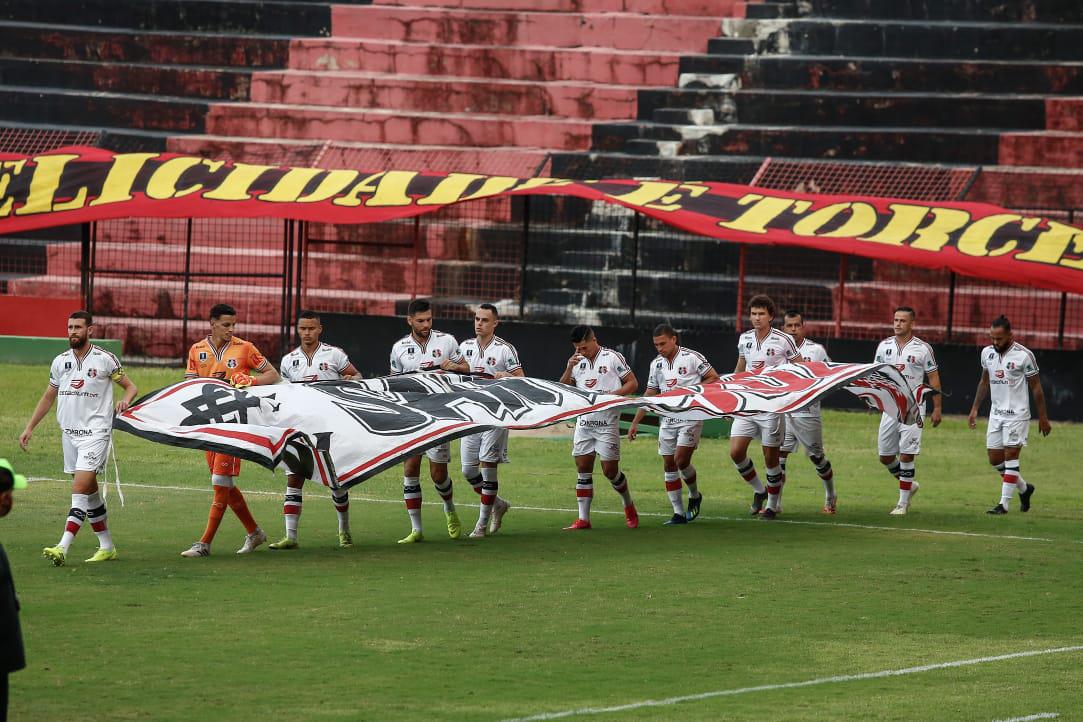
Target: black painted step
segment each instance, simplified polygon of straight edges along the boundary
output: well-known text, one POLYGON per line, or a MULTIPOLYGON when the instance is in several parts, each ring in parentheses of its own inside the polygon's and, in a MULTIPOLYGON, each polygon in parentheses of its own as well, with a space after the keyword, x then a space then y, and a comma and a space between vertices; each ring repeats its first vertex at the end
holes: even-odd
POLYGON ((128 93, 226 100, 245 100, 249 98, 251 71, 217 67, 177 66, 150 64, 125 64, 62 60, 0 58, 0 85, 12 85, 107 91, 115 93, 128 93))
POLYGON ((711 181, 738 184, 747 184, 753 179, 763 162, 763 157, 730 155, 722 156, 687 156, 672 158, 663 158, 656 156, 637 156, 622 152, 606 152, 593 151, 572 153, 564 152, 552 154, 552 175, 563 178, 584 179, 612 177, 659 178, 680 181, 711 181))
POLYGON ((46 125, 67 125, 73 121, 101 126, 185 133, 202 132, 205 128, 205 118, 209 105, 207 101, 186 98, 120 94, 91 91, 5 85, 0 87, 0 125, 9 125, 13 122, 46 125))
POLYGON ((59 25, 82 25, 149 30, 207 31, 305 36, 329 35, 331 21, 331 3, 264 0, 257 2, 230 0, 143 0, 124 2, 116 0, 6 0, 0 6, 0 19, 59 25))
POLYGON ((811 0, 811 15, 839 18, 898 19, 917 20, 976 20, 1000 22, 1054 22, 1083 23, 1083 4, 1075 0, 811 0))
POLYGON ((0 22, 0 56, 18 58, 65 59, 110 62, 153 63, 177 65, 236 66, 252 69, 285 67, 288 59, 290 37, 284 36, 248 35, 209 33, 181 33, 68 26, 61 31, 50 25, 0 22))
POLYGON ((824 92, 813 90, 744 89, 736 91, 680 88, 640 90, 638 96, 638 118, 662 123, 701 124, 669 120, 666 115, 657 116, 662 108, 675 118, 679 109, 710 109, 720 121, 746 124, 775 124, 913 127, 991 127, 1016 130, 1039 130, 1045 128, 1045 98, 1041 96, 932 94, 865 92, 824 92))

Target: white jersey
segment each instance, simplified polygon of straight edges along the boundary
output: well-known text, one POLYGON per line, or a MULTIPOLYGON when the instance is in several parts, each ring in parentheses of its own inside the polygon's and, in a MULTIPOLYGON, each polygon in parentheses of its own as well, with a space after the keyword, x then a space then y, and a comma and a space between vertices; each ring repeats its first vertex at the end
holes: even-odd
POLYGON ((1030 419, 1030 399, 1028 379, 1040 373, 1033 352, 1018 343, 1014 343, 1003 355, 997 352, 994 346, 988 345, 981 351, 981 365, 988 373, 989 377, 991 402, 990 419, 1023 421, 1030 419))
MULTIPOLYGON (((587 391, 601 393, 614 393, 622 387, 632 370, 621 353, 602 346, 593 360, 582 358, 572 370, 571 376, 577 388, 587 391)), ((579 418, 580 425, 608 425, 618 422, 620 410, 607 410, 584 415, 579 418)))
POLYGON ((114 415, 113 392, 113 382, 120 379, 124 372, 120 362, 114 354, 92 344, 90 349, 81 360, 72 349, 57 356, 51 364, 49 384, 57 390, 57 421, 64 434, 73 437, 89 436, 95 433, 110 432, 114 415))
MULTIPOLYGON (((797 349, 801 357, 800 361, 809 362, 830 362, 830 359, 825 348, 820 344, 806 338, 797 349)), ((821 414, 821 406, 819 400, 802 409, 789 415, 795 417, 819 417, 821 414)))
MULTIPOLYGON (((705 357, 697 351, 679 346, 672 360, 659 355, 652 362, 646 388, 660 392, 664 392, 679 388, 685 388, 701 384, 712 367, 705 357)), ((667 416, 661 418, 661 426, 681 426, 690 423, 667 416)))
POLYGON ((759 373, 792 360, 798 360, 800 355, 791 336, 775 328, 771 328, 769 332, 762 340, 758 338, 756 330, 752 329, 741 334, 738 341, 738 355, 745 360, 745 370, 754 373, 759 373))
POLYGON ((321 342, 310 357, 300 346, 282 358, 280 366, 280 375, 288 381, 296 383, 303 382, 341 379, 345 370, 350 366, 349 358, 341 348, 321 342))
POLYGON ((406 335, 392 346, 390 357, 390 371, 397 374, 440 369, 442 364, 447 360, 453 358, 459 347, 458 343, 452 335, 435 330, 431 330, 429 337, 423 345, 411 334, 406 335))
POLYGON ((498 372, 505 372, 510 373, 522 367, 516 349, 510 344, 498 337, 493 336, 485 347, 481 347, 476 338, 467 339, 461 343, 451 359, 456 362, 466 361, 469 366, 469 373, 478 374, 483 373, 493 375, 498 372))
POLYGON ((924 381, 926 374, 937 370, 938 368, 932 348, 925 342, 914 336, 905 344, 900 347, 895 336, 882 340, 876 349, 875 362, 891 364, 906 378, 912 389, 917 389, 924 381))

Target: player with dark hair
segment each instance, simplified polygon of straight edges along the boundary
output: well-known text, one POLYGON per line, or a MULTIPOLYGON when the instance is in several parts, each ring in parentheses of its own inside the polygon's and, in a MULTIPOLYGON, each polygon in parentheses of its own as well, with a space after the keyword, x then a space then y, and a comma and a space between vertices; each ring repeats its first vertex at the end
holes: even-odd
MULTIPOLYGON (((499 496, 498 463, 507 463, 508 429, 494 428, 465 437, 461 440, 460 451, 463 474, 481 498, 479 520, 469 537, 482 538, 499 530, 504 516, 511 506, 499 496)), ((458 347, 446 369, 462 373, 485 374, 497 378, 525 375, 516 348, 494 334, 500 320, 495 305, 484 303, 475 310, 474 322, 475 338, 465 340, 458 347)))
MULTIPOLYGON (((296 328, 300 341, 299 347, 283 357, 280 364, 280 376, 291 383, 300 383, 354 378, 358 372, 343 349, 321 342, 323 328, 318 314, 307 309, 299 314, 296 328)), ((297 535, 303 500, 302 491, 304 478, 288 472, 283 508, 286 536, 268 545, 271 550, 281 550, 298 548, 297 535)), ((349 523, 349 502, 348 489, 331 490, 331 497, 338 519, 338 541, 340 547, 353 546, 349 523)))
MULTIPOLYGON (((433 314, 431 302, 424 299, 414 299, 408 306, 406 320, 411 332, 393 344, 390 355, 390 371, 395 374, 445 370, 454 367, 452 359, 460 346, 452 335, 433 329, 433 314)), ((451 443, 446 442, 426 451, 424 455, 428 458, 430 476, 436 489, 442 500, 449 535, 453 540, 461 537, 461 524, 453 499, 453 489, 448 469, 451 458, 451 443)), ((421 542, 424 538, 421 512, 422 500, 420 477, 422 455, 405 459, 403 477, 403 496, 411 524, 411 532, 398 542, 404 544, 421 542)))
MULTIPOLYGON (((785 415, 786 430, 784 440, 779 453, 784 486, 786 479, 787 455, 797 450, 798 443, 803 446, 824 486, 825 500, 822 513, 832 515, 837 513, 837 497, 832 466, 824 451, 823 442, 823 423, 820 402, 818 401, 796 412, 785 415)), ((787 310, 784 314, 783 331, 792 336, 802 361, 809 362, 831 362, 826 350, 822 345, 806 338, 803 314, 796 310, 787 310)))
MULTIPOLYGON (((899 306, 894 310, 893 321, 894 335, 880 342, 876 351, 874 362, 892 364, 905 377, 911 388, 916 390, 928 378, 930 386, 939 393, 940 381, 937 363, 931 346, 912 334, 917 314, 910 306, 899 306)), ((916 480, 915 459, 920 453, 923 425, 923 420, 909 426, 884 413, 881 419, 878 436, 879 459, 899 485, 899 501, 889 515, 900 516, 907 514, 912 498, 920 486, 916 480)), ((940 424, 942 399, 937 392, 933 397, 933 409, 930 419, 934 428, 940 424)))
MULTIPOLYGON (((590 510, 593 497, 593 475, 595 456, 600 457, 603 474, 623 501, 626 524, 629 528, 638 528, 638 515, 631 496, 626 476, 620 469, 620 410, 606 410, 583 415, 577 419, 572 452, 577 471, 576 493, 578 508, 578 518, 564 530, 591 529, 590 510)), ((612 349, 600 346, 592 327, 580 325, 573 328, 570 337, 574 350, 559 381, 586 391, 626 396, 636 393, 639 383, 622 354, 612 349)))
POLYGON ((61 539, 56 546, 43 549, 43 555, 56 566, 64 565, 71 545, 85 520, 89 519, 99 542, 99 548, 86 562, 100 562, 118 559, 107 523, 107 509, 98 488, 97 475, 104 469, 112 442, 112 425, 114 414, 124 412, 138 393, 135 385, 126 375, 118 358, 108 351, 89 342, 94 321, 87 311, 76 311, 69 316, 67 327, 70 349, 55 357, 50 369, 49 382, 19 440, 21 447, 26 450, 36 427, 57 399, 57 420, 61 429, 65 473, 73 476, 71 505, 61 539), (124 388, 124 396, 113 408, 113 383, 124 388))
MULTIPOLYGON (((779 514, 783 475, 779 460, 779 450, 784 440, 786 428, 784 414, 762 413, 754 416, 735 418, 731 426, 729 450, 731 458, 739 474, 753 488, 754 494, 750 512, 772 520, 779 514), (766 470, 766 489, 758 477, 753 462, 746 457, 748 448, 753 438, 760 439, 766 470)), ((801 359, 792 337, 771 326, 776 310, 775 302, 767 295, 759 294, 753 296, 748 303, 749 317, 752 329, 741 334, 738 341, 738 358, 734 373, 746 372, 759 373, 787 362, 801 359)))
POLYGON ((1031 415, 1028 388, 1038 412, 1040 433, 1047 437, 1051 431, 1037 362, 1032 351, 1014 341, 1011 324, 1003 314, 992 321, 990 331, 991 344, 982 349, 980 358, 982 373, 968 419, 970 429, 976 428, 976 419, 981 405, 987 396, 992 397, 986 441, 989 462, 1002 478, 1000 502, 986 513, 997 515, 1007 514, 1015 491, 1019 491, 1020 511, 1028 512, 1035 487, 1022 478, 1019 461, 1022 449, 1027 443, 1031 415))
MULTIPOLYGON (((209 314, 210 334, 193 345, 189 351, 185 379, 212 378, 225 381, 237 388, 278 383, 281 379, 280 375, 253 344, 234 336, 237 312, 229 304, 215 304, 209 314)), ((235 513, 246 529, 247 536, 237 554, 247 554, 266 541, 266 535, 253 518, 242 493, 234 481, 240 470, 240 459, 208 450, 205 457, 210 470, 214 495, 208 516, 208 522, 202 537, 180 555, 190 558, 209 556, 211 544, 221 523, 227 506, 235 513)))
MULTIPOLYGON (((682 421, 665 415, 660 421, 658 436, 658 453, 663 459, 664 485, 673 510, 673 515, 664 525, 679 525, 695 519, 700 513, 702 500, 695 467, 691 463, 702 434, 703 421, 682 421), (682 497, 682 479, 688 488, 689 495, 687 512, 682 497)), ((653 329, 652 339, 658 355, 651 363, 645 396, 653 396, 666 391, 709 383, 718 380, 719 376, 704 356, 698 352, 680 345, 677 331, 670 324, 660 324, 653 329)), ((630 443, 636 439, 639 425, 647 412, 639 408, 628 430, 628 439, 630 443)))

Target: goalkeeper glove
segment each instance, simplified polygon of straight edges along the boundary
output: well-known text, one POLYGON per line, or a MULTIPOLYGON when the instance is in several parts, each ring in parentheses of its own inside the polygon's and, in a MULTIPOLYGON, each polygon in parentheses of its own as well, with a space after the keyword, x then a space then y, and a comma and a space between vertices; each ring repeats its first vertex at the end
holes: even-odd
POLYGON ((236 372, 231 378, 229 383, 236 388, 244 388, 252 386, 254 382, 253 376, 240 372, 236 372))

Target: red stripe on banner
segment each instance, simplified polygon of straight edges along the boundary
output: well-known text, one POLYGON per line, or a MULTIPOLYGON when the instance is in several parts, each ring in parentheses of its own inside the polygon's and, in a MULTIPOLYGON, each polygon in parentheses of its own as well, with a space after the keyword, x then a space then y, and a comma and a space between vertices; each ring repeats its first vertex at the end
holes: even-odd
POLYGON ((343 481, 352 477, 377 464, 387 458, 426 441, 436 436, 460 429, 467 426, 474 424, 474 422, 461 422, 456 424, 433 431, 423 436, 400 445, 374 458, 363 463, 351 470, 339 475, 338 480, 343 481))

